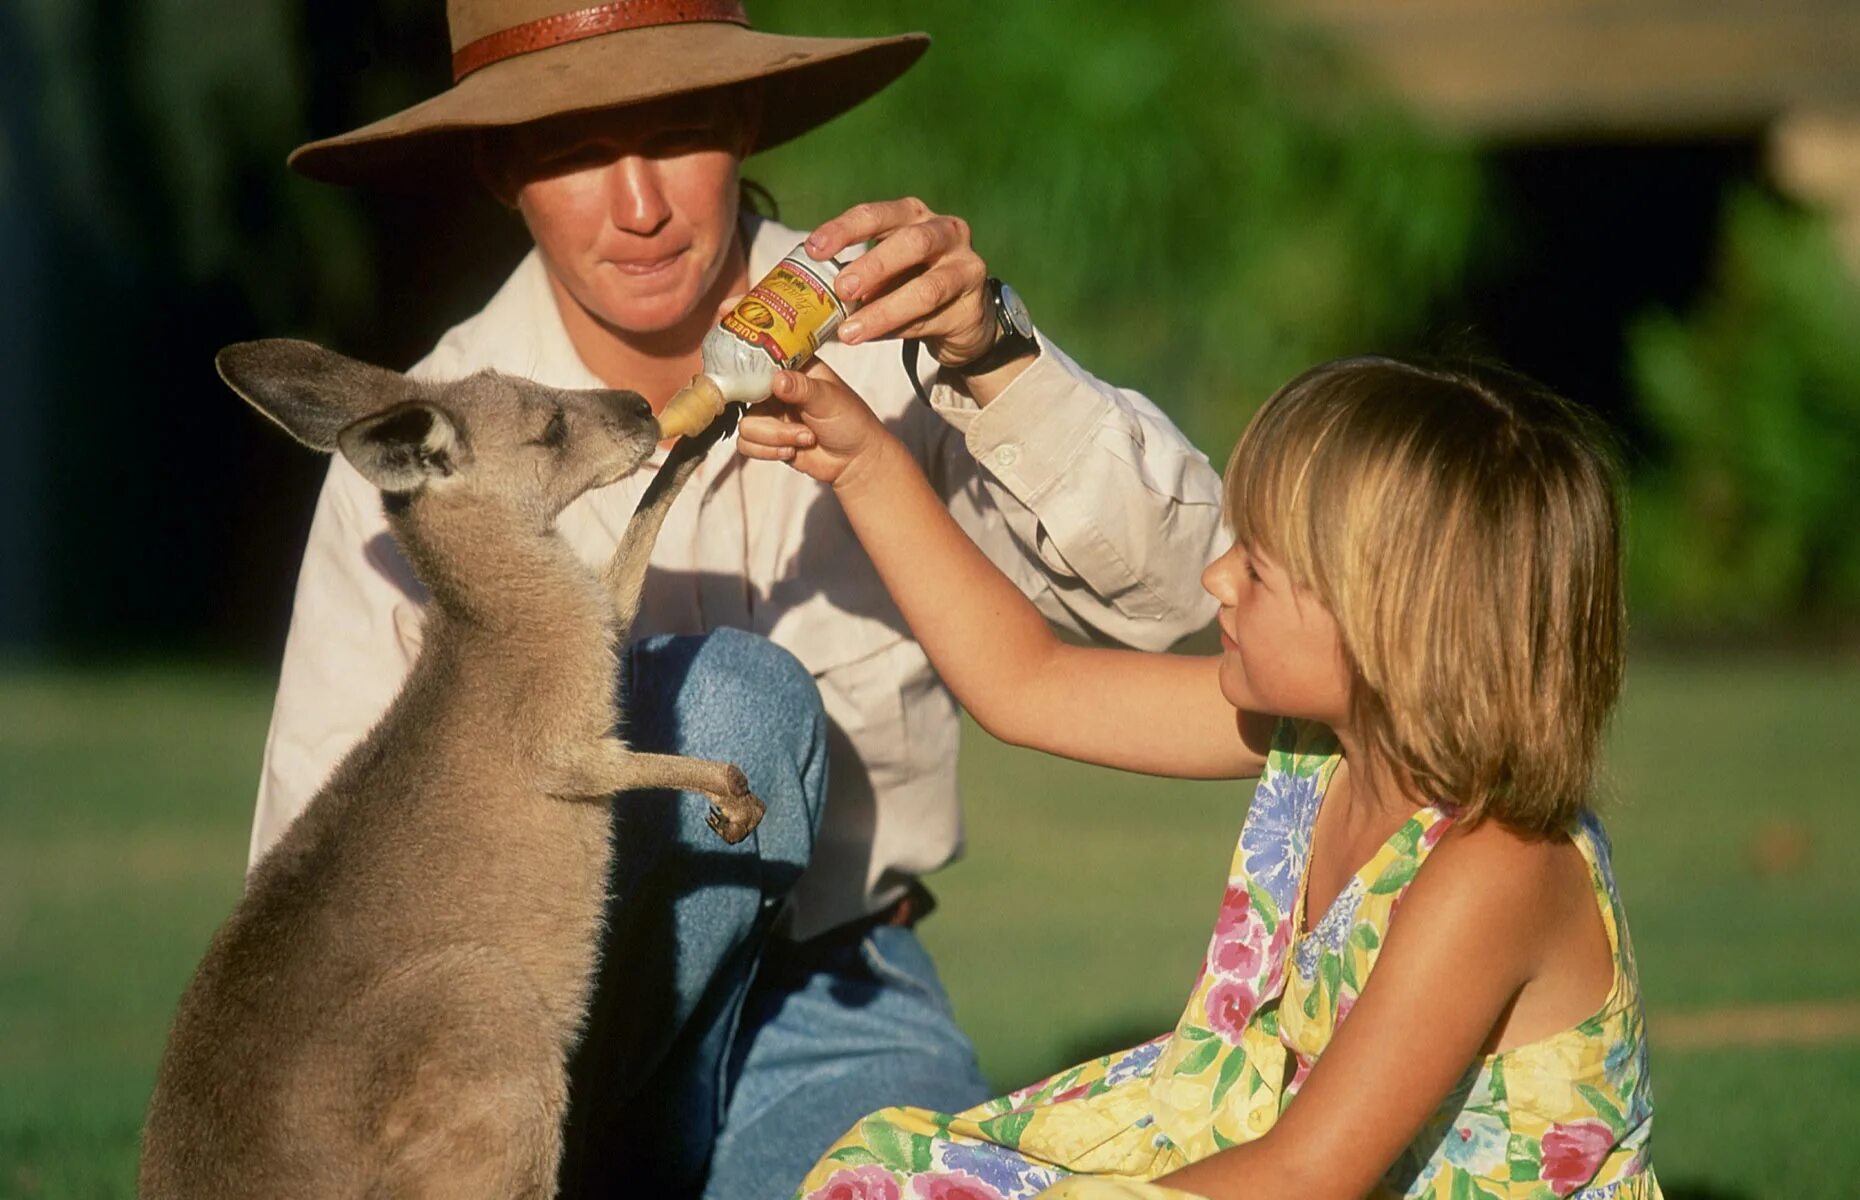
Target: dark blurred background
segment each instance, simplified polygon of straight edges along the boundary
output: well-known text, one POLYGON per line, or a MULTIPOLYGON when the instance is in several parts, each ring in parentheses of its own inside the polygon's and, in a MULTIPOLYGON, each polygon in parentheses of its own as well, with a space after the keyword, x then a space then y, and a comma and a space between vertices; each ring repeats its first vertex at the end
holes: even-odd
MULTIPOLYGON (((1061 342, 1105 376, 1145 389, 1218 459, 1264 392, 1319 356, 1372 349, 1494 352, 1609 415, 1626 438, 1635 491, 1636 618, 1643 630, 1814 640, 1850 633, 1860 594, 1860 301, 1860 130, 1855 5, 1829 0, 1724 4, 1286 1, 1261 11, 1224 5, 973 5, 949 1, 898 8, 849 3, 755 5, 762 24, 795 31, 928 28, 938 40, 926 62, 872 104, 749 168, 805 226, 860 198, 912 193, 972 219, 981 249, 1061 342)), ((452 323, 475 310, 527 244, 518 221, 481 197, 346 193, 297 179, 281 163, 295 143, 360 124, 447 86, 443 7, 434 1, 20 0, 0 11, 0 390, 7 415, 0 467, 0 647, 58 655, 187 650, 271 661, 281 640, 295 562, 321 466, 241 407, 212 375, 213 350, 240 337, 296 333, 388 365, 408 366, 452 323)))
MULTIPOLYGON (((1860 41, 1858 0, 1274 0, 1192 3, 748 2, 759 26, 813 35, 930 31, 927 59, 872 103, 747 166, 800 228, 862 200, 913 194, 972 221, 978 246, 1060 344, 1104 377, 1146 391, 1218 462, 1273 387, 1323 357, 1377 350, 1494 353, 1607 415, 1628 471, 1633 656, 1604 786, 1653 1025, 1661 1176, 1672 1199, 1854 1196, 1860 1176, 1860 787, 1860 41)), ((324 464, 241 405, 212 372, 216 348, 249 336, 298 335, 401 368, 482 303, 528 246, 519 221, 482 197, 338 192, 286 172, 291 147, 383 116, 449 85, 442 0, 4 0, 0 24, 0 1198, 130 1196, 142 1108, 172 1006, 210 934, 238 896, 259 755, 297 564, 324 464)), ((924 931, 990 1077, 1003 1088, 1169 1026, 1199 956, 1246 791, 1120 775, 1008 751, 970 729, 963 744, 970 854, 932 881, 944 903, 924 931)))

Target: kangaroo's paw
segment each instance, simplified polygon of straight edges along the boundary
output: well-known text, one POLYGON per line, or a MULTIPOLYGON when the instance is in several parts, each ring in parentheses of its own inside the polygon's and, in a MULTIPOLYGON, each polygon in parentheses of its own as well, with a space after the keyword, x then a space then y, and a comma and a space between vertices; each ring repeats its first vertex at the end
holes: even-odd
POLYGON ((747 780, 739 768, 730 765, 726 782, 730 788, 729 792, 713 793, 713 803, 707 815, 707 823, 728 844, 738 844, 755 829, 766 811, 766 806, 750 789, 747 780))

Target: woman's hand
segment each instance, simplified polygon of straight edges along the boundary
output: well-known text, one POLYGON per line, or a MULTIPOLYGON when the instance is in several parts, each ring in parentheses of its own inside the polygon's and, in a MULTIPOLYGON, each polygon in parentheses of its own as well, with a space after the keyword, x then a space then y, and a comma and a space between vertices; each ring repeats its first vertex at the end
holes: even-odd
POLYGON ((876 244, 841 273, 834 286, 841 299, 864 305, 840 326, 836 335, 848 345, 883 337, 917 338, 939 363, 953 367, 975 361, 993 347, 999 330, 985 290, 988 267, 972 246, 970 228, 962 218, 935 213, 917 198, 859 204, 818 227, 806 240, 806 251, 818 260, 831 257, 848 246, 876 238, 876 244))
POLYGON ((771 399, 753 406, 738 425, 738 451, 747 458, 785 462, 807 475, 843 491, 868 471, 872 462, 887 452, 887 444, 895 441, 866 403, 820 360, 813 361, 804 372, 784 371, 775 376, 771 399))

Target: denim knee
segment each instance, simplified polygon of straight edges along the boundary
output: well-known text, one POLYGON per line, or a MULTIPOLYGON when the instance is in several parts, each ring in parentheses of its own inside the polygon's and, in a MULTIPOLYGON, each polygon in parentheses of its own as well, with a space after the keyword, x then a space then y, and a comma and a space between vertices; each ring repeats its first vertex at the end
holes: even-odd
POLYGON ((737 763, 771 809, 764 820, 768 839, 799 839, 809 848, 820 825, 826 790, 826 720, 818 688, 811 674, 791 653, 758 635, 725 627, 700 636, 647 639, 635 651, 652 658, 664 674, 677 674, 675 705, 683 752, 737 763))

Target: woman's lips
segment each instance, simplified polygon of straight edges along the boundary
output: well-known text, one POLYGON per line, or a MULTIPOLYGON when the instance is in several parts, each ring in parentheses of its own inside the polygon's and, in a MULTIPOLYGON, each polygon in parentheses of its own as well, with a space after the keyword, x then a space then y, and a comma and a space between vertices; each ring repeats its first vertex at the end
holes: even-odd
POLYGON ((678 251, 662 257, 630 259, 609 258, 609 264, 623 273, 635 276, 648 276, 667 269, 675 263, 683 252, 678 251))

